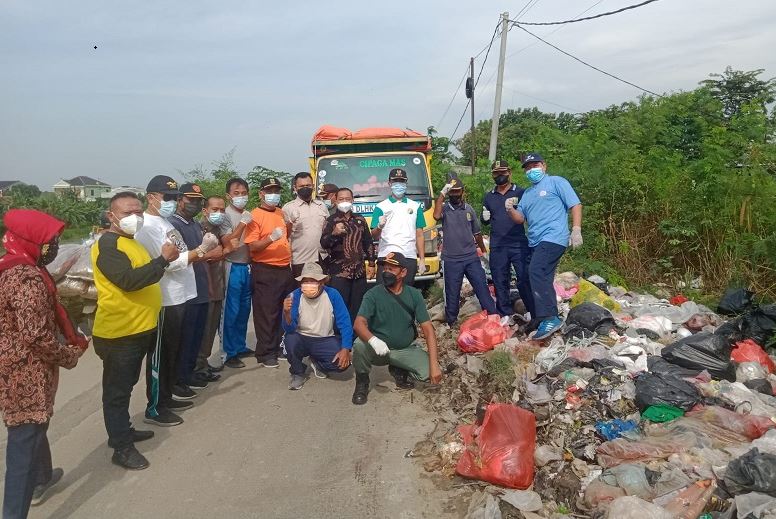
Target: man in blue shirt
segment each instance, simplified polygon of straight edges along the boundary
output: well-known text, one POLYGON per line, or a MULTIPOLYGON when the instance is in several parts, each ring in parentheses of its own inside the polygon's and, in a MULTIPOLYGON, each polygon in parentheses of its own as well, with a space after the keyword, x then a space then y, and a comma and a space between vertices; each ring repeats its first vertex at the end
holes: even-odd
POLYGON ((508 208, 508 214, 516 224, 528 223, 528 242, 532 252, 528 270, 533 298, 532 318, 541 320, 535 335, 534 339, 545 339, 561 328, 562 322, 558 316, 554 284, 555 270, 568 245, 575 249, 582 245, 581 225, 582 219, 582 205, 576 193, 565 178, 547 175, 544 159, 537 153, 531 153, 524 157, 522 165, 527 178, 532 185, 526 189, 516 208, 508 208), (568 227, 568 210, 572 213, 572 233, 568 227))
POLYGON ((493 190, 485 194, 483 202, 482 222, 491 224, 489 263, 494 286, 498 313, 504 316, 513 315, 513 309, 510 303, 510 288, 513 266, 517 277, 517 288, 527 310, 534 316, 528 270, 528 266, 531 254, 523 225, 515 223, 507 213, 507 206, 514 207, 522 195, 524 190, 511 182, 511 169, 506 161, 496 160, 492 166, 493 179, 496 186, 493 190))
POLYGON ((498 314, 496 306, 488 288, 486 276, 477 252, 477 246, 485 254, 486 248, 480 230, 480 224, 473 208, 463 200, 464 186, 460 179, 455 178, 442 188, 434 206, 434 218, 442 223, 442 257, 444 268, 445 298, 445 312, 447 324, 452 325, 457 319, 460 306, 460 295, 464 274, 472 286, 482 308, 490 314, 498 314))

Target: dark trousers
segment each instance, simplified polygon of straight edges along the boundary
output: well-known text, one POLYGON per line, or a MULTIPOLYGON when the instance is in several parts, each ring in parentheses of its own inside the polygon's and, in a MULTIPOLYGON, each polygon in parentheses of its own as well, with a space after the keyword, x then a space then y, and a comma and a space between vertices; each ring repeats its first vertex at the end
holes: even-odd
POLYGON ((307 369, 302 360, 308 356, 317 363, 324 372, 338 372, 343 371, 333 360, 342 347, 341 338, 337 336, 325 337, 312 337, 306 336, 296 333, 287 333, 284 338, 284 342, 289 363, 289 372, 293 375, 303 375, 307 369))
MULTIPOLYGON (((139 379, 143 363, 143 358, 147 355, 151 356, 156 343, 156 332, 137 336, 113 339, 105 339, 93 337, 95 353, 102 359, 103 365, 102 390, 103 414, 108 437, 108 444, 111 448, 120 449, 133 445, 129 412, 129 406, 132 389, 139 379)), ((147 380, 151 375, 147 371, 147 380)))
MULTIPOLYGON (((155 367, 158 371, 158 388, 157 407, 163 407, 172 400, 172 389, 177 382, 178 358, 181 345, 185 308, 185 303, 163 307, 160 316, 158 327, 160 335, 158 345, 146 366, 147 373, 155 367)), ((156 406, 151 406, 152 399, 149 395, 149 405, 147 409, 148 414, 156 416, 156 406)))
POLYGON ((6 467, 3 512, 2 519, 25 519, 28 515, 34 488, 49 482, 52 476, 52 467, 51 454, 47 434, 48 424, 27 423, 8 427, 8 439, 6 449, 6 467))
POLYGON ((529 274, 535 314, 532 310, 532 318, 543 319, 557 317, 558 313, 554 285, 555 271, 560 260, 567 247, 548 242, 540 242, 532 251, 529 269, 529 274))
MULTIPOLYGON (((220 328, 222 317, 223 301, 210 301, 208 308, 206 323, 204 330, 202 343, 197 358, 195 370, 200 371, 206 370, 209 366, 208 359, 211 355, 214 342, 218 333, 220 341, 222 339, 221 326, 220 328)), ((219 347, 219 351, 223 351, 222 347, 219 347)))
POLYGON ((498 313, 503 316, 512 315, 514 311, 510 301, 510 290, 513 267, 517 278, 517 288, 520 295, 532 317, 535 315, 528 268, 531 257, 531 250, 527 245, 519 245, 511 247, 497 247, 490 250, 489 259, 491 274, 495 290, 498 313))
MULTIPOLYGON (((405 285, 414 286, 415 277, 417 273, 417 259, 407 258, 407 265, 408 269, 407 275, 404 282, 405 285)), ((377 276, 376 280, 378 284, 382 284, 382 273, 383 269, 380 260, 384 258, 378 258, 377 276)))
POLYGON ((201 347, 208 314, 209 302, 197 303, 186 302, 185 308, 181 338, 181 346, 180 350, 177 377, 179 383, 183 384, 187 384, 191 382, 193 377, 197 360, 201 347))
POLYGON ((260 362, 273 358, 277 358, 280 352, 280 343, 282 335, 281 316, 283 300, 295 287, 295 282, 292 276, 290 266, 278 267, 254 262, 251 266, 251 277, 253 285, 252 299, 253 307, 253 318, 257 342, 255 352, 256 357, 260 362))
POLYGON ((343 298, 345 304, 348 308, 351 319, 351 323, 353 323, 360 307, 363 297, 367 290, 367 281, 365 277, 355 279, 351 279, 335 276, 330 279, 329 286, 336 289, 343 298))
POLYGON ((460 307, 460 296, 464 275, 468 279, 482 308, 490 314, 498 313, 495 303, 489 291, 485 272, 478 257, 474 257, 468 260, 456 261, 444 260, 445 304, 445 314, 447 323, 452 325, 457 319, 460 307))

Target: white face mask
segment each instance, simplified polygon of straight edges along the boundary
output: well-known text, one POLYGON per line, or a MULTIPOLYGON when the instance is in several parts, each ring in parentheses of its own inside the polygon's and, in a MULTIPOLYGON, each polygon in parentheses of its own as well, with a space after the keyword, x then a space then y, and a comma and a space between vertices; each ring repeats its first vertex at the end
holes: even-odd
POLYGON ((350 212, 353 204, 350 202, 341 202, 337 204, 337 206, 338 210, 344 213, 350 212))
POLYGON ((324 199, 323 202, 326 208, 330 209, 332 206, 332 201, 328 199, 324 199))
POLYGON ((133 236, 142 228, 143 224, 143 218, 135 214, 131 214, 119 220, 119 228, 125 233, 131 236, 133 236))
POLYGON ((248 196, 237 196, 231 198, 232 204, 235 207, 239 209, 243 209, 247 204, 248 200, 248 196))

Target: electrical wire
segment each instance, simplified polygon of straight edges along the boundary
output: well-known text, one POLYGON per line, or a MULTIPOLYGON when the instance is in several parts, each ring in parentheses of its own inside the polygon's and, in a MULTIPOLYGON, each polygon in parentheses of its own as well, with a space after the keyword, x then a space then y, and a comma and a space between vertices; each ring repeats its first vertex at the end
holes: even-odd
MULTIPOLYGON (((518 22, 523 25, 534 26, 541 26, 560 25, 574 23, 591 20, 620 13, 647 5, 655 2, 659 0, 645 0, 643 2, 612 11, 603 13, 597 15, 581 18, 577 18, 569 20, 550 22, 518 22)), ((518 23, 517 19, 511 21, 514 23, 518 23)))
POLYGON ((619 77, 611 73, 605 71, 567 52, 526 29, 519 24, 513 22, 516 27, 565 55, 599 72, 623 83, 627 84, 645 92, 653 95, 657 97, 663 97, 662 95, 642 87, 636 84, 619 77))

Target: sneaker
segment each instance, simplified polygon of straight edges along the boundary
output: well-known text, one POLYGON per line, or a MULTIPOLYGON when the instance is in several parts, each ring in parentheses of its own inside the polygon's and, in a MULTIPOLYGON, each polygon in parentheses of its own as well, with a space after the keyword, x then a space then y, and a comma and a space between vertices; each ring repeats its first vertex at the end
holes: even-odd
POLYGON ((241 361, 238 355, 227 360, 224 364, 224 366, 231 368, 241 368, 245 367, 245 363, 241 361))
POLYGON ((543 320, 539 325, 533 338, 533 339, 538 340, 546 339, 547 338, 562 328, 563 322, 557 317, 547 319, 543 320))
POLYGON ((161 408, 156 416, 150 416, 146 414, 143 420, 146 423, 162 427, 170 427, 179 425, 183 423, 183 419, 171 411, 161 408))
POLYGON ((203 390, 208 387, 208 382, 202 380, 195 377, 191 377, 193 378, 186 385, 191 389, 197 391, 203 390))
POLYGON ((111 460, 115 464, 130 470, 143 470, 149 466, 148 460, 141 454, 137 450, 134 446, 130 446, 123 449, 119 449, 115 450, 111 460))
POLYGON ((148 430, 149 431, 143 430, 139 431, 132 428, 131 429, 133 443, 136 443, 148 440, 154 437, 155 432, 148 430))
POLYGON ((172 392, 172 399, 180 401, 190 400, 197 397, 197 394, 193 391, 188 386, 182 385, 175 385, 172 392))
POLYGON ((328 374, 324 371, 322 369, 318 363, 314 360, 310 358, 310 363, 314 376, 319 379, 324 379, 328 378, 328 374))
POLYGON ((280 360, 288 362, 288 360, 286 352, 281 350, 281 352, 278 356, 278 360, 280 360))
POLYGON ((50 480, 44 484, 35 486, 32 497, 31 506, 37 506, 45 501, 47 491, 53 487, 56 483, 60 481, 63 476, 64 472, 62 468, 53 468, 50 480))
POLYGON ((221 375, 209 372, 210 371, 204 371, 202 372, 198 372, 194 374, 195 380, 203 381, 207 383, 215 382, 221 379, 221 375))
POLYGON ((269 368, 278 368, 279 364, 278 359, 273 357, 268 357, 270 358, 266 358, 263 360, 259 360, 258 362, 259 366, 261 366, 269 368))
POLYGON ((236 357, 239 358, 243 358, 255 356, 255 351, 253 350, 248 349, 244 351, 239 353, 238 353, 236 357))
POLYGON ((213 365, 208 364, 207 369, 208 373, 219 373, 224 370, 224 366, 223 364, 217 367, 211 366, 213 365))
POLYGON ((174 399, 159 406, 169 410, 177 412, 185 410, 193 407, 193 402, 189 401, 178 401, 174 399))
POLYGON ((308 377, 304 375, 291 375, 290 379, 289 386, 288 385, 289 390, 300 390, 308 379, 308 377))

